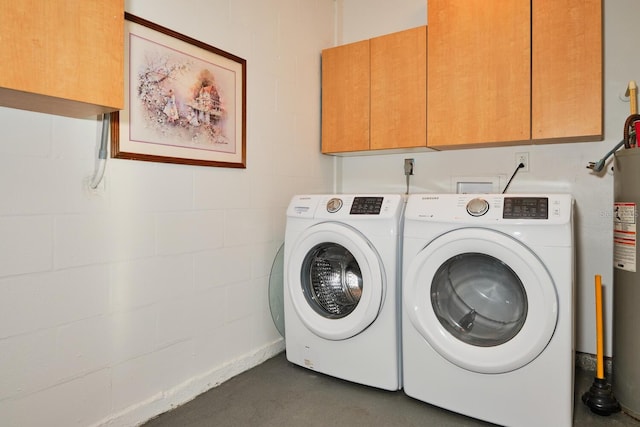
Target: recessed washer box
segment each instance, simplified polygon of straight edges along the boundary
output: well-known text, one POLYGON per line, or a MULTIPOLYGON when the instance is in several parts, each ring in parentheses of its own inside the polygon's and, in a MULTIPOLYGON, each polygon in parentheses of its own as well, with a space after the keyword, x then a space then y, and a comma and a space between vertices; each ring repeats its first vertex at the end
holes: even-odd
POLYGON ((502 192, 503 183, 505 176, 456 176, 451 178, 451 191, 460 194, 476 194, 480 193, 487 194, 491 193, 496 194, 502 192))

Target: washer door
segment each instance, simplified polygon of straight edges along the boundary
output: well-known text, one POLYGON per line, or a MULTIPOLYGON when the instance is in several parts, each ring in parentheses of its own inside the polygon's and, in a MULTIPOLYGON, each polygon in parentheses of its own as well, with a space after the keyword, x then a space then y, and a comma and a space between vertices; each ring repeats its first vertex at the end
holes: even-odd
POLYGON ((404 282, 404 307, 413 326, 441 356, 460 367, 479 373, 501 373, 513 371, 529 363, 543 351, 554 333, 558 316, 558 301, 553 281, 546 268, 534 253, 516 240, 502 233, 486 229, 467 228, 451 231, 438 237, 421 250, 408 266, 404 282))
POLYGON ((380 310, 383 299, 384 283, 383 267, 379 256, 370 243, 363 235, 352 228, 342 224, 332 223, 322 223, 307 228, 293 245, 286 269, 288 290, 294 308, 300 319, 309 330, 320 337, 332 340, 340 340, 352 337, 366 329, 376 318, 380 310))

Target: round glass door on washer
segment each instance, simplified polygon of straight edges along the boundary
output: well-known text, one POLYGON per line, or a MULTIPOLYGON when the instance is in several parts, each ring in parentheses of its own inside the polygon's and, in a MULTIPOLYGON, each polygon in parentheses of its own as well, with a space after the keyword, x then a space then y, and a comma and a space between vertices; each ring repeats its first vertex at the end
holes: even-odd
POLYGON ((308 303, 319 315, 332 319, 339 319, 349 315, 354 311, 361 299, 363 284, 363 279, 359 264, 351 252, 339 244, 332 242, 325 242, 314 247, 307 254, 301 268, 301 286, 308 303))
POLYGON ((400 371, 399 288, 400 284, 398 260, 400 247, 400 223, 404 202, 400 195, 316 195, 294 197, 288 209, 285 242, 285 338, 287 357, 290 361, 310 369, 348 380, 390 390, 399 390, 401 379, 400 371))
POLYGON ((299 235, 292 249, 286 269, 289 296, 293 307, 299 319, 307 329, 322 338, 330 340, 342 340, 350 338, 360 333, 373 322, 381 308, 385 277, 384 279, 380 257, 362 234, 344 224, 330 222, 312 225, 299 235))
POLYGON ((409 198, 405 215, 403 253, 403 343, 404 388, 408 395, 435 405, 501 425, 537 426, 542 425, 571 426, 573 410, 573 295, 572 198, 566 195, 416 195, 409 198), (554 387, 548 388, 548 378, 554 378, 554 387))

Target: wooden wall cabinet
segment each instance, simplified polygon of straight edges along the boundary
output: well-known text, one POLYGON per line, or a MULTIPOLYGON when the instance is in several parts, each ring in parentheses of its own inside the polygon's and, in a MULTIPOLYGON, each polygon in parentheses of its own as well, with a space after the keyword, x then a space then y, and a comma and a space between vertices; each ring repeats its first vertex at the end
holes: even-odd
POLYGON ((559 142, 602 139, 602 0, 511 0, 507 2, 428 0, 429 35, 427 51, 428 55, 427 146, 437 149, 508 145, 536 142, 559 142))
POLYGON ((428 0, 428 47, 427 110, 428 146, 434 148, 452 148, 482 143, 502 144, 530 140, 530 0, 511 0, 504 2, 480 0, 471 0, 460 2, 445 0, 428 0))
POLYGON ((427 31, 425 26, 370 39, 371 55, 370 150, 426 147, 427 92, 426 88, 427 64, 427 31))
POLYGON ((323 50, 322 55, 322 152, 329 154, 343 154, 381 150, 421 147, 426 147, 426 27, 423 26, 363 41, 323 50))
POLYGON ((19 0, 0 0, 0 64, 0 106, 80 118, 120 110, 124 108, 124 0, 19 0))
POLYGON ((532 139, 536 142, 594 141, 603 139, 603 47, 602 0, 556 0, 552 1, 534 0, 532 4, 533 31, 532 48, 532 139))
POLYGON ((322 50, 322 153, 338 153, 369 150, 369 129, 370 113, 369 109, 370 89, 370 44, 368 40, 322 50))

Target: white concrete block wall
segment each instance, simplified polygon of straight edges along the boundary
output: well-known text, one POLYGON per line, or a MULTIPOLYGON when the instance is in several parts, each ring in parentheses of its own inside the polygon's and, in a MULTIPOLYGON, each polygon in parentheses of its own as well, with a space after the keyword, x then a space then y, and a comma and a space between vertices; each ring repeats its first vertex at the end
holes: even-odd
POLYGON ((332 191, 334 159, 320 155, 320 50, 334 43, 334 0, 197 0, 185 5, 164 0, 151 2, 126 1, 127 11, 247 59, 247 169, 215 168, 109 159, 104 183, 98 191, 88 191, 87 182, 93 171, 101 125, 94 117, 81 120, 0 108, 0 382, 0 424, 4 426, 77 425, 135 425, 186 400, 273 355, 284 345, 271 320, 268 303, 268 282, 272 261, 284 238, 286 206, 294 193, 332 191))
MULTIPOLYGON (((125 10, 247 59, 247 137, 248 169, 240 170, 117 160, 109 160, 104 187, 96 192, 87 191, 86 182, 93 170, 100 125, 94 118, 80 120, 0 108, 0 399, 0 425, 135 425, 250 367, 282 348, 268 310, 268 277, 272 260, 284 236, 286 206, 292 194, 331 191, 405 191, 401 165, 404 155, 345 158, 338 161, 320 154, 320 50, 334 44, 334 5, 337 11, 336 41, 349 42, 420 25, 427 8, 423 0, 390 3, 376 0, 193 0, 187 6, 168 0, 127 0, 125 10), (334 162, 339 168, 334 182, 334 162)), ((640 58, 632 53, 634 0, 605 2, 605 116, 606 138, 605 142, 529 147, 532 171, 513 182, 513 190, 567 189, 578 199, 579 337, 577 350, 594 352, 591 275, 602 273, 609 304, 611 281, 608 214, 612 200, 612 175, 592 176, 583 168, 587 161, 596 160, 618 141, 628 106, 617 99, 629 79, 640 80, 640 58)), ((451 191, 451 176, 510 174, 515 148, 489 149, 417 154, 412 191, 451 191)))

